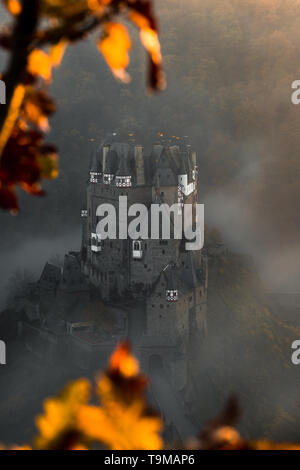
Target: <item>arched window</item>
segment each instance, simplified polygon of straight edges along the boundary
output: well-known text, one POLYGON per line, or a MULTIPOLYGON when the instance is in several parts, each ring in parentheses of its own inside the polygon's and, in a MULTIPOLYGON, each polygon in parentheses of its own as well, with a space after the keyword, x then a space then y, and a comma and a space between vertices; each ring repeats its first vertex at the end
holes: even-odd
POLYGON ((92 251, 97 253, 102 251, 102 244, 101 235, 96 233, 92 233, 91 236, 91 249, 92 251))
POLYGON ((133 248, 132 254, 134 259, 141 259, 143 254, 142 247, 142 242, 140 241, 133 241, 133 245, 132 250, 133 248))

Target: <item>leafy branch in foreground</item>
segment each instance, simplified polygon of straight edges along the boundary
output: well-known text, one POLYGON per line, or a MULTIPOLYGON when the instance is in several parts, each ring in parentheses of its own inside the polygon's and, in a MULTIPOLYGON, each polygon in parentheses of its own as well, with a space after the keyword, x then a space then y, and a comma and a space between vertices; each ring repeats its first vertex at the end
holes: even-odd
POLYGON ((115 76, 124 82, 128 82, 130 78, 127 71, 131 42, 127 28, 116 20, 117 17, 127 19, 139 28, 141 41, 147 52, 149 59, 149 76, 148 81, 150 89, 157 90, 163 89, 165 85, 158 33, 157 21, 153 11, 152 0, 1 0, 13 18, 13 24, 4 28, 0 35, 0 46, 9 52, 9 59, 7 69, 1 78, 6 82, 6 106, 0 106, 0 207, 16 212, 18 208, 18 202, 15 191, 17 185, 31 194, 42 195, 40 181, 45 178, 54 178, 58 175, 57 162, 57 149, 52 145, 44 143, 44 135, 49 128, 48 118, 54 113, 56 108, 53 99, 48 96, 46 89, 52 78, 52 69, 60 65, 67 45, 85 38, 90 33, 99 30, 97 45, 115 76))
MULTIPOLYGON (((44 400, 44 413, 36 418, 36 423, 39 433, 31 445, 14 446, 9 449, 22 450, 86 450, 98 448, 116 450, 160 450, 165 447, 161 435, 163 424, 161 417, 148 405, 145 396, 148 381, 146 377, 140 373, 138 362, 133 356, 127 343, 121 343, 110 358, 108 369, 96 379, 95 391, 88 380, 82 378, 68 384, 58 396, 44 400), (94 401, 93 391, 96 396, 99 404, 95 406, 94 401)), ((277 450, 285 449, 300 450, 300 445, 288 443, 273 443, 269 441, 248 441, 243 439, 235 427, 240 413, 236 397, 231 397, 220 415, 209 423, 199 435, 179 445, 173 444, 171 448, 198 450, 277 450)))

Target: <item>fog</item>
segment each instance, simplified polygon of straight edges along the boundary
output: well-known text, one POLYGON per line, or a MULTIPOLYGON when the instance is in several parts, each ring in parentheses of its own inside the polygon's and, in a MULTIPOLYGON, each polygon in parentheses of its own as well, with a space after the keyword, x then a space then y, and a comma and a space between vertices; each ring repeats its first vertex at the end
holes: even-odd
MULTIPOLYGON (((220 228, 226 242, 232 249, 250 253, 254 257, 261 276, 271 290, 292 291, 298 290, 299 264, 299 232, 300 228, 298 202, 300 195, 298 150, 300 142, 299 116, 300 108, 291 104, 291 84, 300 74, 299 60, 300 52, 299 29, 300 1, 270 0, 266 1, 246 0, 224 2, 220 0, 191 1, 183 7, 181 2, 169 0, 156 5, 161 25, 161 39, 168 82, 167 90, 156 96, 147 95, 145 84, 145 55, 134 30, 130 70, 132 81, 130 85, 123 85, 114 80, 106 65, 96 49, 93 38, 69 48, 62 66, 55 73, 51 92, 58 102, 59 110, 52 122, 52 131, 47 140, 58 145, 60 152, 60 176, 58 180, 46 184, 47 196, 41 201, 31 197, 21 198, 21 211, 17 223, 4 213, 0 214, 1 234, 1 246, 5 246, 5 261, 12 254, 12 267, 25 262, 32 233, 47 238, 47 231, 51 230, 54 239, 78 228, 80 207, 82 203, 90 150, 90 138, 100 140, 111 130, 135 131, 140 142, 148 145, 154 141, 158 130, 173 135, 188 135, 199 155, 200 197, 206 204, 206 221, 220 228), (18 244, 17 256, 13 253, 15 244, 18 244), (18 234, 22 232, 24 239, 19 241, 18 234)), ((28 260, 27 268, 41 266, 34 255, 34 261, 28 260)), ((2 288, 8 272, 2 270, 1 278, 2 288)), ((55 250, 54 243, 49 251, 55 250)))
MULTIPOLYGON (((51 121, 52 130, 46 140, 58 146, 60 153, 60 174, 58 179, 43 184, 47 194, 42 198, 34 198, 19 191, 21 211, 16 217, 0 211, 0 308, 4 307, 8 280, 17 269, 28 269, 38 278, 45 263, 51 256, 80 248, 80 209, 85 206, 84 195, 92 139, 100 142, 112 129, 122 133, 135 132, 137 141, 149 149, 159 130, 170 135, 188 135, 199 156, 199 202, 204 202, 206 224, 220 229, 225 243, 231 250, 251 255, 266 289, 278 292, 299 292, 300 264, 300 224, 299 211, 300 189, 300 107, 291 104, 291 83, 300 77, 300 0, 166 0, 155 3, 161 26, 161 40, 168 85, 164 93, 149 95, 146 91, 146 60, 136 32, 132 30, 133 42, 130 70, 132 81, 128 86, 115 81, 95 46, 93 38, 69 47, 61 67, 55 72, 50 91, 57 101, 59 111, 51 121)), ((269 322, 253 308, 242 324, 237 322, 238 314, 228 323, 229 313, 218 297, 211 293, 214 303, 209 320, 210 329, 201 366, 200 386, 206 399, 202 420, 213 416, 216 408, 232 389, 240 393, 246 421, 252 417, 262 424, 255 434, 263 431, 262 412, 268 412, 269 402, 289 405, 291 414, 295 414, 297 369, 293 369, 289 382, 281 371, 290 367, 289 340, 282 346, 281 357, 267 342, 269 322), (219 390, 210 391, 210 371, 216 367, 219 390), (261 390, 266 401, 256 400, 261 390)), ((287 336, 283 327, 274 339, 287 336)), ((0 64, 5 60, 2 54, 0 64)))

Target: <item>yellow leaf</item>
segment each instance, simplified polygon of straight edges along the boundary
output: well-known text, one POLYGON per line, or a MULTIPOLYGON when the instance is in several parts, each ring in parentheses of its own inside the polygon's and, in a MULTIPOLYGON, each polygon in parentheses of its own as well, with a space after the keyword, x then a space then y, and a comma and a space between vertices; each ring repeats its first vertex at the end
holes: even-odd
POLYGON ((143 45, 150 54, 153 62, 158 65, 161 64, 162 60, 160 44, 157 32, 152 28, 151 28, 149 20, 143 15, 135 11, 131 11, 129 14, 129 18, 133 23, 137 25, 140 30, 140 35, 141 41, 143 45))
POLYGON ((42 131, 47 132, 49 129, 49 123, 47 117, 42 114, 40 108, 33 102, 29 100, 25 100, 24 107, 24 112, 27 119, 38 126, 42 131))
POLYGON ((77 413, 81 405, 87 403, 90 393, 90 385, 88 381, 84 379, 79 379, 66 387, 60 396, 45 400, 44 405, 44 414, 36 418, 36 424, 40 433, 35 442, 37 449, 49 449, 66 433, 70 430, 73 431, 76 429, 77 413))
POLYGON ((148 27, 141 29, 140 34, 141 41, 146 50, 150 53, 152 60, 155 64, 161 64, 162 60, 160 45, 160 43, 158 37, 157 32, 152 29, 148 27))
POLYGON ((44 80, 49 81, 51 80, 51 59, 44 51, 36 49, 29 55, 28 62, 28 71, 33 75, 42 77, 44 80))
POLYGON ((129 51, 131 48, 131 41, 126 27, 118 23, 106 23, 104 30, 104 34, 98 44, 98 47, 115 76, 124 82, 128 82, 130 78, 125 69, 129 66, 129 51))
POLYGON ((127 378, 136 376, 139 371, 139 364, 135 357, 131 354, 127 343, 122 343, 116 350, 112 355, 109 362, 109 368, 111 372, 118 372, 123 376, 127 378))
POLYGON ((52 64, 54 67, 58 67, 61 63, 67 44, 67 41, 63 39, 57 44, 51 47, 50 52, 50 60, 52 64))
POLYGON ((162 448, 162 440, 159 434, 162 428, 161 420, 158 416, 146 415, 144 412, 144 403, 140 400, 135 400, 130 404, 124 403, 120 400, 114 399, 112 395, 110 400, 105 402, 102 408, 87 405, 80 408, 78 415, 78 428, 91 439, 100 441, 113 450, 158 450, 162 448))
POLYGON ((137 25, 139 29, 149 28, 150 26, 149 20, 143 15, 137 12, 132 10, 131 12, 130 10, 129 16, 128 14, 130 20, 137 25))
POLYGON ((59 174, 57 160, 58 160, 58 156, 55 152, 47 155, 41 155, 37 156, 37 160, 39 167, 41 175, 41 178, 46 179, 53 179, 57 178, 59 174))
POLYGON ((17 0, 5 0, 5 4, 8 10, 13 16, 17 16, 21 13, 22 9, 20 2, 17 0))

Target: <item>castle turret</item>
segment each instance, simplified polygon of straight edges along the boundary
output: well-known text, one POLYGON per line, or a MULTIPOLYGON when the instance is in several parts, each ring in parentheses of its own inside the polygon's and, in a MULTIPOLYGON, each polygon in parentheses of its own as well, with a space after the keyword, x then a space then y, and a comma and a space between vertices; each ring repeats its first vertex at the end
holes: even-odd
POLYGON ((102 178, 102 161, 100 149, 96 149, 94 146, 93 152, 92 150, 90 169, 90 182, 93 183, 100 183, 102 178))
POLYGON ((130 166, 130 146, 127 144, 118 144, 119 166, 116 175, 116 186, 121 187, 132 187, 132 178, 131 174, 132 172, 130 166))
POLYGON ((103 180, 104 184, 109 185, 111 184, 114 178, 115 174, 115 167, 116 155, 114 151, 110 148, 104 145, 103 150, 105 157, 103 155, 103 180))

